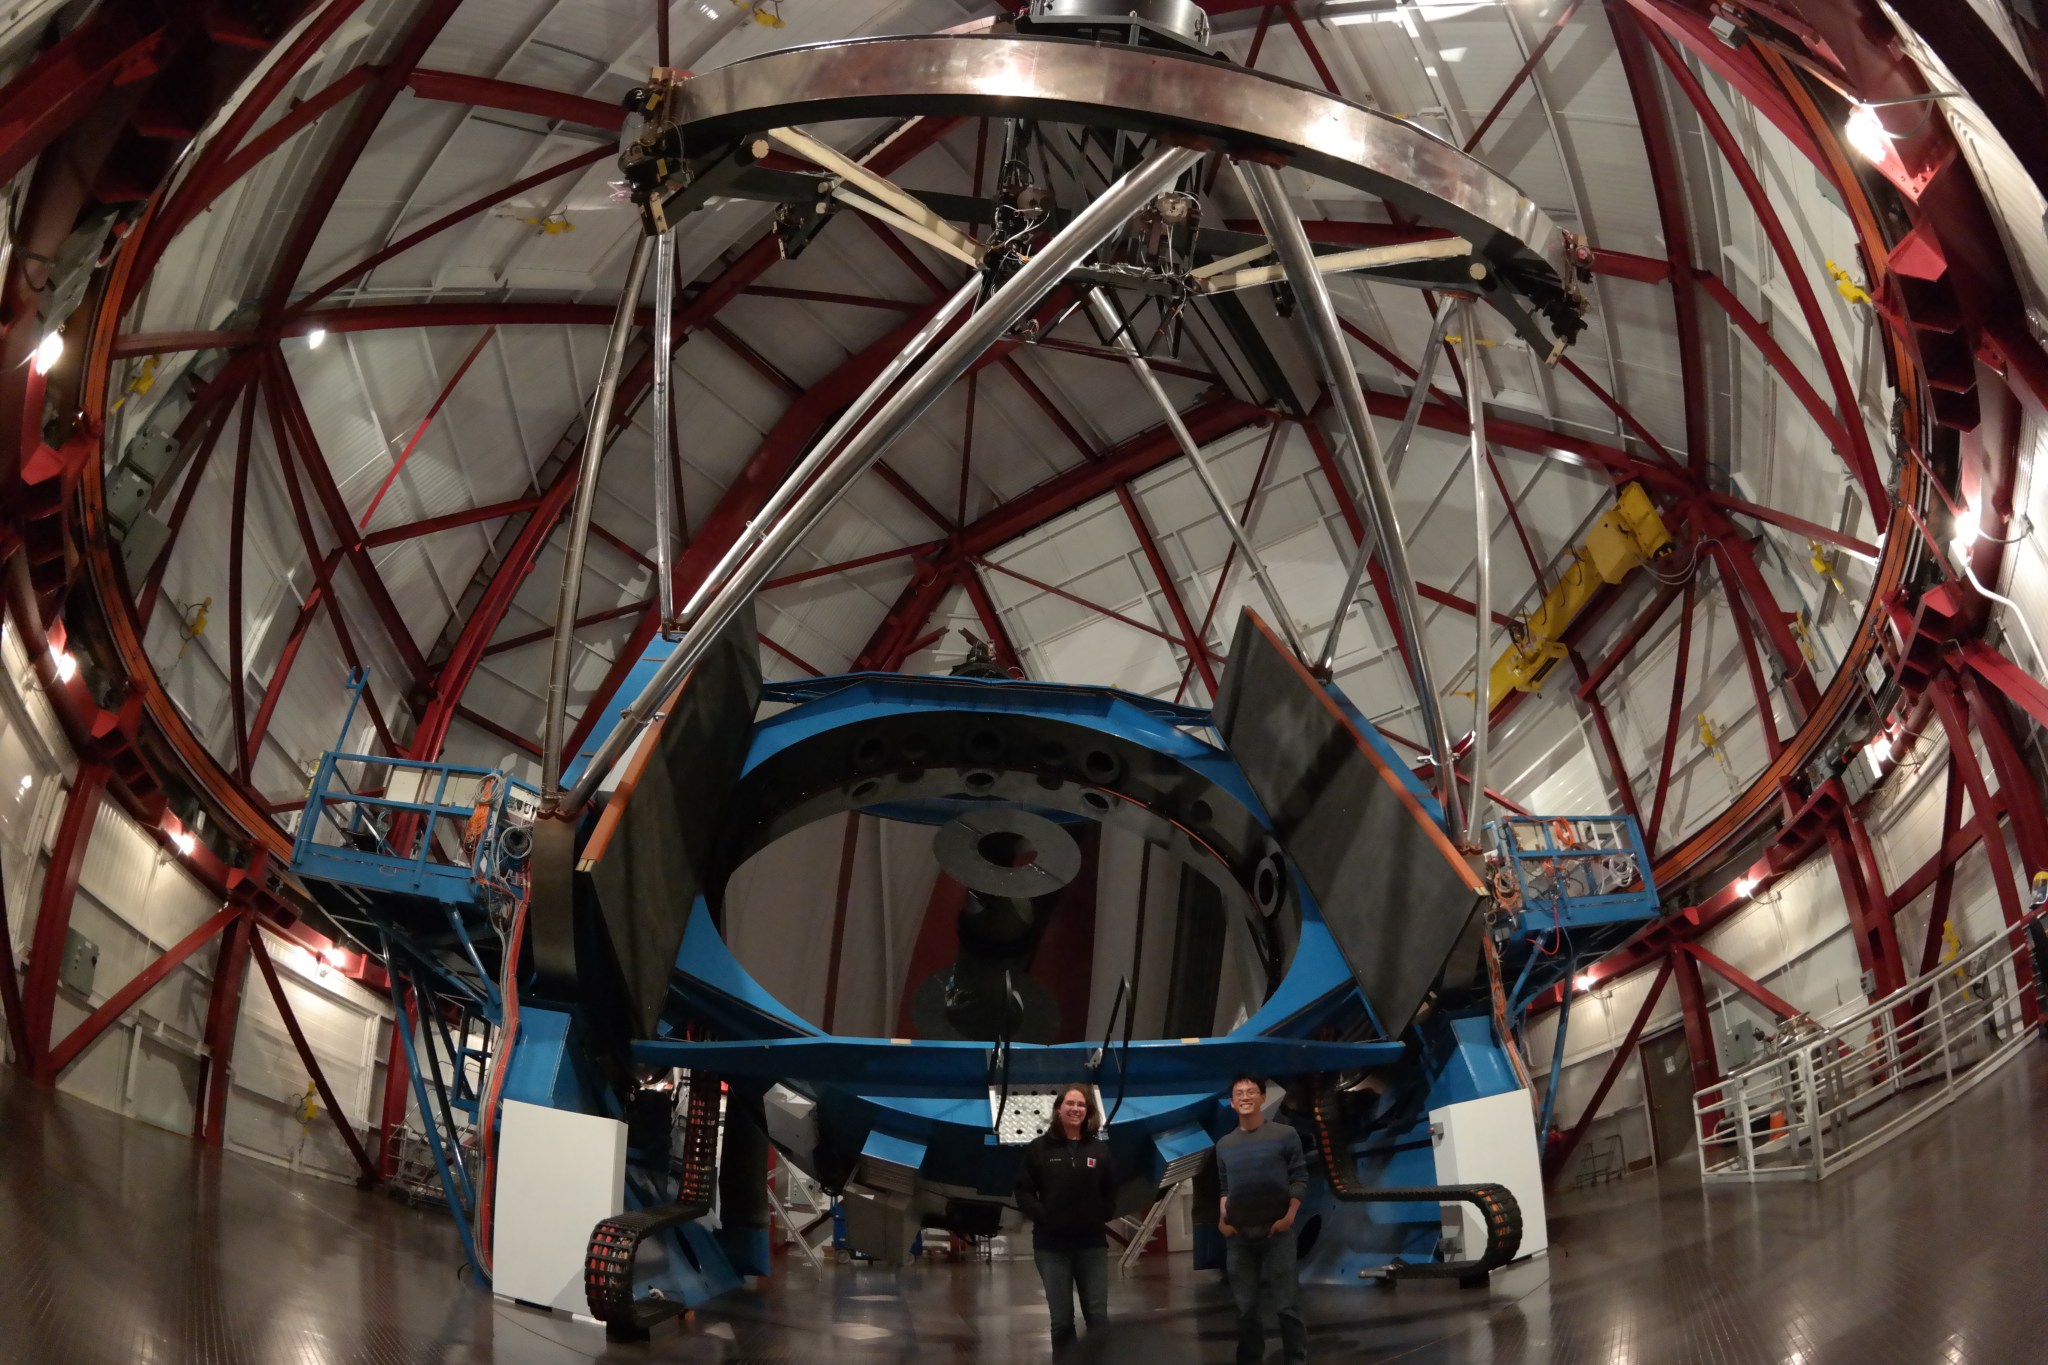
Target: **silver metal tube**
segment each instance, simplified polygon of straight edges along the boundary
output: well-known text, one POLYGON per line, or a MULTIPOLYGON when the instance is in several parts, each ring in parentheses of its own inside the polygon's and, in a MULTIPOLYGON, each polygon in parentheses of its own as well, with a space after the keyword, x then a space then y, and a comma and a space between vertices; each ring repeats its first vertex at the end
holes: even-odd
POLYGON ((1408 645, 1408 664, 1433 761, 1436 767, 1447 826, 1454 832, 1463 830, 1453 755, 1428 661, 1414 578, 1378 442, 1324 276, 1315 267, 1315 255, 1275 168, 1252 162, 1236 162, 1237 167, 1299 304, 1325 385, 1335 400, 1348 434, 1365 507, 1390 584, 1397 619, 1408 645))
POLYGON ((579 610, 582 573, 597 484, 612 409, 645 275, 654 249, 654 239, 643 235, 635 246, 621 300, 610 333, 590 411, 569 530, 556 615, 542 743, 542 808, 552 812, 559 804, 566 721, 568 679, 572 655, 574 626, 579 610))
MULTIPOLYGON (((1387 449, 1386 461, 1391 478, 1396 474, 1417 426, 1451 317, 1451 310, 1446 308, 1437 318, 1418 366, 1415 384, 1401 425, 1387 449)), ((1327 677, 1332 673, 1341 632, 1350 607, 1355 600, 1375 541, 1369 530, 1358 544, 1316 668, 1318 675, 1327 677)))
POLYGON ((1199 151, 1162 145, 1102 194, 1032 257, 905 382, 793 500, 784 516, 770 528, 736 571, 727 577, 643 690, 624 711, 563 801, 571 816, 586 802, 659 705, 700 660, 720 632, 812 525, 974 361, 1026 314, 1094 248, 1121 228, 1133 212, 1199 158, 1199 151))
POLYGON ((675 244, 673 230, 665 230, 658 237, 654 267, 656 275, 653 362, 653 430, 655 518, 656 536, 657 617, 665 633, 674 611, 672 542, 671 431, 671 377, 675 244))
POLYGON ((1476 523, 1476 635, 1474 669, 1474 713, 1471 758, 1472 791, 1465 809, 1466 843, 1476 843, 1480 836, 1482 814, 1485 808, 1490 719, 1490 658, 1492 641, 1490 551, 1492 524, 1487 476, 1486 422, 1481 387, 1478 302, 1469 298, 1461 305, 1461 329, 1464 335, 1465 371, 1476 523))
POLYGON ((684 628, 697 618, 709 598, 752 551, 766 528, 771 528, 810 478, 897 379, 929 348, 933 341, 955 317, 974 300, 984 281, 976 272, 950 297, 897 355, 893 357, 776 489, 694 592, 677 619, 684 628))
POLYGON ((1308 663, 1308 650, 1263 561, 1214 476, 1203 454, 1156 376, 1135 345, 1125 321, 1106 291, 1098 286, 1088 292, 1087 302, 1102 332, 1110 338, 1110 344, 1122 352, 1138 378, 1159 409, 1270 606, 1278 626, 1298 658, 1308 663))

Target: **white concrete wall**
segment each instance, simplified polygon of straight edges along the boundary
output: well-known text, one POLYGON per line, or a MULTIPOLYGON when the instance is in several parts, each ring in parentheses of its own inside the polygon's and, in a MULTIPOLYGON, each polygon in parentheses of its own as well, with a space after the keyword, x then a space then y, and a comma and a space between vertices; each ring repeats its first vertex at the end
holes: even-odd
MULTIPOLYGON (((53 1015, 53 1040, 60 1040, 152 961, 215 913, 221 904, 113 800, 102 796, 91 829, 69 924, 101 952, 89 996, 60 986, 53 1015)), ((193 1131, 203 1069, 205 1020, 220 943, 218 938, 190 956, 81 1053, 57 1081, 59 1091, 175 1132, 193 1131)), ((11 631, 0 645, 0 861, 17 972, 26 964, 51 849, 76 763, 11 631)), ((236 1151, 317 1174, 353 1179, 355 1165, 325 1113, 303 1126, 295 1114, 309 1081, 258 972, 247 967, 225 1127, 225 1143, 236 1151)), ((321 965, 305 949, 265 936, 288 999, 348 1117, 367 1141, 381 1104, 389 1009, 382 1000, 321 965)))

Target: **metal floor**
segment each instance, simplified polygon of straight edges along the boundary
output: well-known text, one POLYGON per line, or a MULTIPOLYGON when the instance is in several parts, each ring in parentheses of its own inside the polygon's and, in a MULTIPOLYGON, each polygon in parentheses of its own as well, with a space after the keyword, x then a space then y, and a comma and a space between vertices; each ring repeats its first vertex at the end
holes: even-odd
MULTIPOLYGON (((608 1346, 597 1332, 493 1300, 458 1281, 456 1239, 439 1215, 237 1157, 199 1152, 187 1141, 8 1077, 0 1080, 0 1361, 59 1363, 538 1365, 580 1361, 1045 1361, 1045 1311, 1029 1262, 887 1271, 835 1266, 821 1278, 801 1265, 646 1344, 608 1346)), ((1314 1358, 1327 1362, 1596 1362, 1600 1365, 1930 1365, 2005 1365, 2048 1358, 2048 1236, 2048 1048, 2038 1049, 1915 1133, 1822 1185, 1702 1192, 1683 1177, 1645 1174, 1563 1198, 1553 1214, 1551 1255, 1496 1276, 1488 1293, 1430 1285, 1314 1291, 1306 1296, 1314 1358)), ((1181 1365, 1230 1360, 1233 1321, 1224 1285, 1175 1256, 1112 1288, 1121 1334, 1090 1358, 1181 1365)))

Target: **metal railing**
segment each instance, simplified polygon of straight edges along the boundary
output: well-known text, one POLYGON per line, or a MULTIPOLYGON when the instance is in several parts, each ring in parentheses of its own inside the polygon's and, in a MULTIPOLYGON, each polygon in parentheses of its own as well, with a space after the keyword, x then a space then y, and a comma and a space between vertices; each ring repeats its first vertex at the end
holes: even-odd
POLYGON ((293 866, 299 874, 467 901, 466 884, 498 875, 496 835, 509 825, 529 822, 537 801, 536 789, 495 769, 332 751, 322 757, 295 835, 293 866), (341 772, 343 763, 359 768, 353 783, 341 772))
POLYGON ((1547 931, 1652 916, 1657 912, 1657 893, 1646 876, 1651 863, 1635 820, 1626 815, 1576 815, 1572 816, 1504 817, 1487 826, 1496 872, 1496 899, 1518 910, 1518 923, 1526 929, 1547 931))
POLYGON ((1998 1070, 2036 1037, 2029 1000, 2036 988, 2028 939, 2040 912, 1841 1020, 1788 1040, 1769 1055, 1695 1094, 1695 1120, 1704 1136, 1697 1151, 1705 1181, 1819 1180, 1909 1131, 1998 1070))

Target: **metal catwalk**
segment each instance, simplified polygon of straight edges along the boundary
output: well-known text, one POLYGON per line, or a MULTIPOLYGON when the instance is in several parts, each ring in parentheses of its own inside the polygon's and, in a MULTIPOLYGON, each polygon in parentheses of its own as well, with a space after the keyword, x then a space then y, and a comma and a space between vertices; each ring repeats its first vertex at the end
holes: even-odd
MULTIPOLYGON (((241 1158, 200 1151, 187 1140, 29 1086, 8 1074, 0 1092, 0 1362, 313 1365, 408 1363, 534 1365, 579 1361, 1045 1361, 1045 1310, 1029 1262, 881 1271, 835 1266, 824 1279, 796 1267, 645 1344, 607 1346, 599 1334, 458 1287, 461 1254, 445 1217, 241 1158)), ((2040 1211, 2048 1202, 2048 1051, 2038 1051, 1891 1149, 1821 1185, 1699 1192, 1687 1164, 1558 1199, 1550 1257, 1500 1272, 1488 1297, 1431 1284, 1308 1293, 1313 1358, 1325 1362, 1634 1362, 1670 1365, 1997 1363, 2037 1360, 2048 1333, 2040 1211)), ((1231 1358, 1231 1316, 1223 1284, 1173 1256, 1114 1286, 1112 1304, 1128 1334, 1106 1358, 1218 1362, 1231 1358)))

